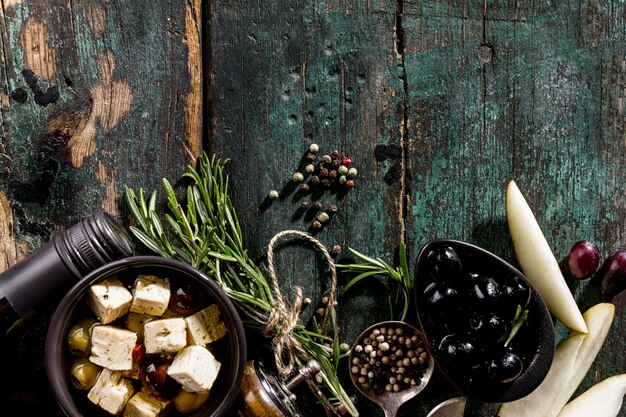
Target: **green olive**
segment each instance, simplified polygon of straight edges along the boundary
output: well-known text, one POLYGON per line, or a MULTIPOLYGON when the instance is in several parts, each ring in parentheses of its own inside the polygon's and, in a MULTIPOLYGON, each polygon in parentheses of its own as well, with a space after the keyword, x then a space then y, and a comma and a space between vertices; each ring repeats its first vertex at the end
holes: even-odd
POLYGON ((84 390, 92 389, 102 368, 91 362, 87 358, 81 357, 75 360, 71 367, 70 374, 72 383, 77 389, 84 390))
POLYGON ((87 318, 82 320, 73 326, 71 328, 68 334, 68 343, 70 350, 74 355, 81 356, 86 356, 90 354, 91 348, 91 330, 97 321, 91 318, 87 318))
POLYGON ((176 408, 179 412, 184 413, 189 413, 194 411, 198 409, 204 405, 209 396, 209 391, 194 393, 188 392, 184 390, 180 390, 179 394, 175 397, 173 401, 176 408))

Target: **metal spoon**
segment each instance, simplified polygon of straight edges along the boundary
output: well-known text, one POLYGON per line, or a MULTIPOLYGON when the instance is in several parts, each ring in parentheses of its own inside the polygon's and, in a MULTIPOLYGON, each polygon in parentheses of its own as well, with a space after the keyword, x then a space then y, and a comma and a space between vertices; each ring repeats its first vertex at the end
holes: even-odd
MULTIPOLYGON (((359 375, 355 374, 351 369, 350 375, 352 381, 359 391, 382 408, 386 417, 395 417, 401 405, 419 394, 425 387, 429 381, 432 375, 434 367, 434 360, 429 353, 424 364, 426 367, 420 379, 417 384, 406 388, 396 392, 384 390, 382 394, 376 394, 372 388, 365 387, 358 381, 359 375)), ((351 350, 349 363, 351 368, 354 364, 353 359, 359 356, 355 349, 358 345, 363 346, 364 340, 373 333, 375 329, 387 328, 401 328, 404 335, 417 335, 423 342, 424 347, 426 350, 426 344, 423 335, 414 327, 403 322, 395 321, 381 322, 369 327, 358 336, 351 350)), ((374 367, 377 365, 370 365, 374 367)))
POLYGON ((430 413, 426 417, 463 417, 466 403, 466 397, 455 397, 457 398, 452 398, 441 403, 432 409, 430 413))

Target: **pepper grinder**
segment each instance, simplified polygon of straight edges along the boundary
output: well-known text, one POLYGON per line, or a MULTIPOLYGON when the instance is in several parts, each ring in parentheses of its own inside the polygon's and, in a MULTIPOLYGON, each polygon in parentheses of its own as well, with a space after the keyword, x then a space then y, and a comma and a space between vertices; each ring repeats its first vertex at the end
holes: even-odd
MULTIPOLYGON (((314 383, 315 375, 320 372, 320 364, 314 360, 310 360, 307 364, 299 369, 297 375, 285 383, 280 382, 277 378, 267 372, 262 363, 257 361, 249 361, 246 367, 241 392, 242 403, 239 413, 239 417, 301 417, 295 402, 297 397, 293 393, 294 388, 304 381, 314 383)), ((338 414, 343 414, 342 407, 335 407, 338 414)))

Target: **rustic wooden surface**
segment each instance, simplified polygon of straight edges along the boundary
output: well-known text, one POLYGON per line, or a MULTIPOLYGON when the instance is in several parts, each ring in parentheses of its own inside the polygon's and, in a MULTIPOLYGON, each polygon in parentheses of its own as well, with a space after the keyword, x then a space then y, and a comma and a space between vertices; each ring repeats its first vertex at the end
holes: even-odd
MULTIPOLYGON (((287 185, 310 143, 351 156, 360 172, 356 188, 342 198, 329 194, 322 197, 323 204, 337 203, 341 211, 317 237, 328 246, 338 244, 393 261, 399 241, 406 240, 413 260, 424 243, 435 237, 460 238, 477 244, 515 262, 504 213, 504 188, 513 177, 525 193, 558 258, 564 256, 573 242, 583 238, 595 241, 604 255, 626 247, 626 107, 626 3, 616 0, 583 0, 578 2, 353 0, 248 2, 229 0, 148 1, 138 0, 3 0, 1 21, 0 270, 4 270, 83 216, 102 208, 126 220, 121 197, 123 186, 155 188, 163 176, 174 180, 202 149, 230 159, 231 187, 250 253, 261 262, 266 244, 275 233, 288 228, 307 230, 311 220, 296 213, 301 197, 287 185), (282 198, 269 205, 263 203, 269 189, 282 190, 282 198)), ((43 343, 49 310, 2 347, 6 366, 0 399, 7 416, 61 415, 47 388, 43 363, 43 343)), ((373 281, 343 296, 339 305, 344 339, 349 343, 365 326, 388 317, 385 283, 373 281)), ((322 260, 304 247, 286 243, 278 256, 285 288, 298 283, 317 301, 328 288, 322 260)), ((626 372, 624 312, 619 313, 602 352, 581 388, 617 372, 626 372)), ((402 415, 423 416, 439 401, 458 394, 439 376, 402 415)), ((593 284, 571 283, 583 309, 596 300, 593 284)), ((496 406, 471 402, 466 417, 493 416, 496 406)), ((358 405, 364 416, 382 414, 361 397, 358 405)), ((566 331, 557 324, 559 338, 566 331)))

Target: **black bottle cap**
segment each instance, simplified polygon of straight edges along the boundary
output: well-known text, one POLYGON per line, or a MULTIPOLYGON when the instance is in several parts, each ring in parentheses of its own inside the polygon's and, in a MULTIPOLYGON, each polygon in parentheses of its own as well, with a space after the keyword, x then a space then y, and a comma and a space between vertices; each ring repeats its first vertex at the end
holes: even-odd
POLYGON ((122 227, 107 213, 99 212, 83 219, 58 235, 50 242, 0 275, 0 294, 20 316, 26 316, 45 299, 60 289, 71 286, 77 280, 99 267, 114 260, 133 255, 132 247, 122 227))

